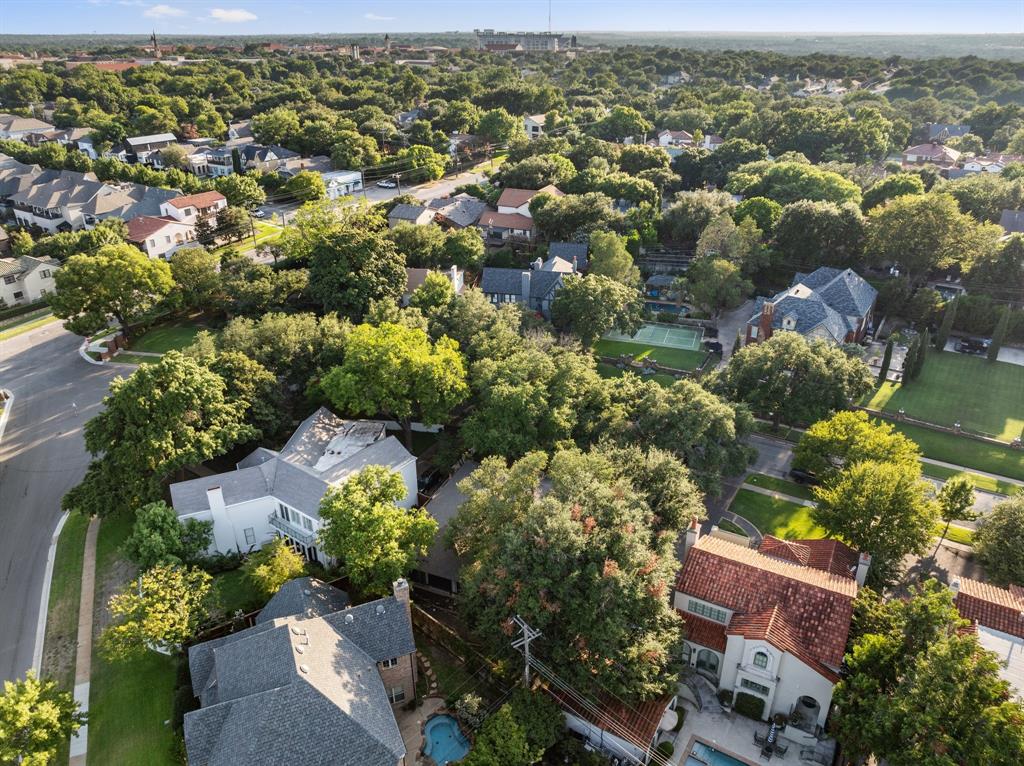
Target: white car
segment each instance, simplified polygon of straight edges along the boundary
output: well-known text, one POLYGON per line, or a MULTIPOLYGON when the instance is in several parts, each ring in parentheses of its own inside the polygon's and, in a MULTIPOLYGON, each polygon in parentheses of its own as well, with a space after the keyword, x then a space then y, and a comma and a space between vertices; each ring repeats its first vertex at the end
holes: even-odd
POLYGON ((381 188, 392 189, 397 188, 397 182, 392 179, 382 179, 376 183, 376 186, 381 188))
POLYGON ((266 217, 266 213, 261 209, 256 209, 251 212, 251 216, 255 218, 260 219, 266 217))

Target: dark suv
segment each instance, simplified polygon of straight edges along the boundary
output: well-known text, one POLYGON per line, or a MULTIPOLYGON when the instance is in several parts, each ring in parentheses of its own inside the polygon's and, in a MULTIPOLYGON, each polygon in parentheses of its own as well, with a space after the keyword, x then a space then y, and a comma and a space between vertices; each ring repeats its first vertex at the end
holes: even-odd
POLYGON ((990 341, 986 339, 966 338, 960 338, 955 345, 956 352, 979 355, 984 355, 988 352, 990 341))
POLYGON ((820 484, 820 480, 814 472, 796 468, 790 470, 789 475, 797 484, 816 485, 820 484))

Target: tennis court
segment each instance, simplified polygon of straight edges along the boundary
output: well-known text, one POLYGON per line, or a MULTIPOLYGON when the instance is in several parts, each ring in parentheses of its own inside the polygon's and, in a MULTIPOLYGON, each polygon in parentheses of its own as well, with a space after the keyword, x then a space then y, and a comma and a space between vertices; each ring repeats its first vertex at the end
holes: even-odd
POLYGON ((691 350, 696 351, 700 349, 704 328, 696 327, 671 326, 655 324, 644 324, 636 334, 631 336, 615 331, 608 332, 603 338, 610 340, 638 343, 664 347, 691 350))

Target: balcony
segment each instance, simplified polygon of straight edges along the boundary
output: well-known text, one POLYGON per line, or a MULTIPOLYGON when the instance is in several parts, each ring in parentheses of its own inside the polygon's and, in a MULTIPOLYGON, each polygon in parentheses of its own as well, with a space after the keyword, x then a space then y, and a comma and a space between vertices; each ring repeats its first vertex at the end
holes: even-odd
POLYGON ((307 546, 315 546, 317 541, 316 533, 307 531, 292 524, 274 513, 271 513, 268 517, 268 523, 273 527, 297 542, 307 546))

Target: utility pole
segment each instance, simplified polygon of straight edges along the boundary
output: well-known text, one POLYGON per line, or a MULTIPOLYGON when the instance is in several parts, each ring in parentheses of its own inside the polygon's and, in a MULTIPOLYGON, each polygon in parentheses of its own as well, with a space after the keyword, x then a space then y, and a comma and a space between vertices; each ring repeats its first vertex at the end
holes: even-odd
POLYGON ((524 664, 523 681, 524 687, 529 688, 530 684, 530 643, 534 640, 541 636, 541 631, 532 628, 517 614, 512 620, 519 628, 523 636, 512 643, 512 647, 516 649, 521 649, 524 655, 524 664))

